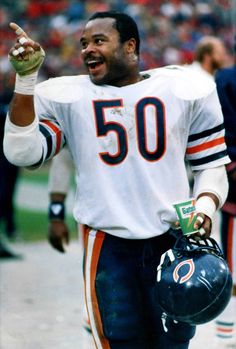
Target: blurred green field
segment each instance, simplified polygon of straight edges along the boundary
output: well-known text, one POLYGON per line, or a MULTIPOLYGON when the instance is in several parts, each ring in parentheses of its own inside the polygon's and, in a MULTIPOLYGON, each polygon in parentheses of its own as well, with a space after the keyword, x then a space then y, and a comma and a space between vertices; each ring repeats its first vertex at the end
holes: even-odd
MULTIPOLYGON (((30 211, 18 208, 16 208, 16 215, 17 231, 19 232, 19 236, 22 241, 29 242, 47 240, 48 222, 47 216, 47 212, 43 213, 42 212, 30 211)), ((68 216, 66 221, 71 233, 71 239, 77 238, 76 224, 72 216, 68 216)))
MULTIPOLYGON (((47 212, 47 207, 45 207, 45 211, 40 211, 28 210, 19 206, 15 205, 15 214, 18 236, 22 241, 29 242, 44 240, 47 240, 48 223, 47 212)), ((38 184, 45 184, 47 187, 48 180, 48 176, 49 168, 50 164, 46 164, 42 168, 33 171, 24 169, 20 169, 19 186, 21 181, 38 184)), ((71 214, 67 213, 66 217, 66 221, 71 233, 71 237, 72 239, 77 237, 77 227, 75 222, 71 214)), ((73 177, 71 183, 72 187, 74 184, 73 177)))
POLYGON ((48 163, 44 164, 41 168, 34 170, 30 170, 23 168, 20 169, 20 179, 29 180, 27 181, 38 183, 43 183, 47 184, 48 180, 48 176, 50 165, 50 160, 48 163))

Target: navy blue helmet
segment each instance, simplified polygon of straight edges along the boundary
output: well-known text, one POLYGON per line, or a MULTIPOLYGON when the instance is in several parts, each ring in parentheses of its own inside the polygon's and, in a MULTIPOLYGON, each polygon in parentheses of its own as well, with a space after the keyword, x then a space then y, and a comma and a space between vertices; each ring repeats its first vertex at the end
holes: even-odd
POLYGON ((215 240, 212 238, 196 241, 186 236, 182 236, 176 240, 175 246, 162 255, 157 271, 156 295, 159 303, 163 311, 174 320, 188 323, 192 325, 202 324, 212 320, 216 317, 224 310, 230 299, 232 291, 232 277, 226 261, 221 250, 215 240))

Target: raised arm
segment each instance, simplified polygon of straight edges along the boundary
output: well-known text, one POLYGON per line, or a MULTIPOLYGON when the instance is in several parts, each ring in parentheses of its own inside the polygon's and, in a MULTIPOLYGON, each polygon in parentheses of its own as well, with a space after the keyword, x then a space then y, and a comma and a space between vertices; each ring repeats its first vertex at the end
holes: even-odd
MULTIPOLYGON (((39 44, 34 42, 17 24, 11 22, 10 27, 14 30, 17 37, 15 45, 11 49, 9 53, 9 59, 16 73, 16 78, 13 98, 10 105, 10 109, 6 120, 3 146, 5 155, 8 161, 18 166, 34 167, 38 167, 45 161, 57 154, 63 146, 65 142, 60 126, 55 118, 51 118, 50 113, 45 113, 42 107, 42 116, 45 120, 40 123, 35 114, 35 109, 36 101, 34 100, 35 88, 38 72, 40 67, 43 62, 45 54, 43 50, 39 44)), ((37 102, 38 108, 41 102, 37 102)))
POLYGON ((39 44, 30 39, 26 33, 16 23, 10 23, 11 30, 14 30, 17 38, 15 45, 11 49, 9 53, 9 59, 16 73, 15 91, 11 104, 9 113, 10 121, 17 126, 26 126, 32 124, 35 118, 33 95, 34 95, 34 90, 37 79, 38 71, 44 59, 45 53, 39 44))

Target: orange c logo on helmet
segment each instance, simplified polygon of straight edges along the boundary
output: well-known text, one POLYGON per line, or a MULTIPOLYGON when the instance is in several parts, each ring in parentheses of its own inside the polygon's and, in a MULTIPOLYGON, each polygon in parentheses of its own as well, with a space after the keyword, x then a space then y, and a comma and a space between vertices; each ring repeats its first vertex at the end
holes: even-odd
POLYGON ((178 264, 175 268, 173 272, 173 278, 176 283, 178 282, 181 284, 189 280, 193 274, 195 270, 195 265, 192 258, 187 260, 183 261, 178 264), (187 272, 184 276, 180 277, 178 273, 181 267, 185 265, 187 265, 189 266, 189 270, 187 272))

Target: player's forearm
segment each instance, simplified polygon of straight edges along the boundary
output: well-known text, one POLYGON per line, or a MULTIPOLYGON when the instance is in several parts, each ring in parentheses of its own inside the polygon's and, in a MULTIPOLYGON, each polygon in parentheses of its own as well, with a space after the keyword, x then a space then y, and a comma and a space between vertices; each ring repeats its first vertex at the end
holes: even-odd
POLYGON ((202 171, 198 171, 194 176, 194 195, 197 199, 196 207, 198 211, 203 213, 209 217, 212 218, 216 210, 223 205, 226 199, 228 191, 228 182, 226 173, 225 166, 220 166, 216 168, 208 169, 202 171))
POLYGON ((226 199, 228 192, 228 181, 225 166, 219 166, 219 167, 198 171, 194 175, 194 194, 197 198, 205 194, 203 193, 208 193, 208 195, 212 195, 212 198, 215 197, 217 198, 212 200, 214 200, 217 207, 221 207, 224 203, 226 199))
POLYGON ((18 126, 27 126, 33 123, 34 119, 35 119, 34 104, 33 95, 26 95, 15 93, 14 94, 14 95, 10 105, 9 116, 10 119, 12 123, 18 126))
POLYGON ((65 147, 57 156, 52 159, 51 165, 49 173, 48 189, 49 193, 57 193, 59 192, 66 195, 69 191, 70 187, 70 182, 72 170, 74 172, 73 164, 72 159, 69 152, 67 147, 65 147))

